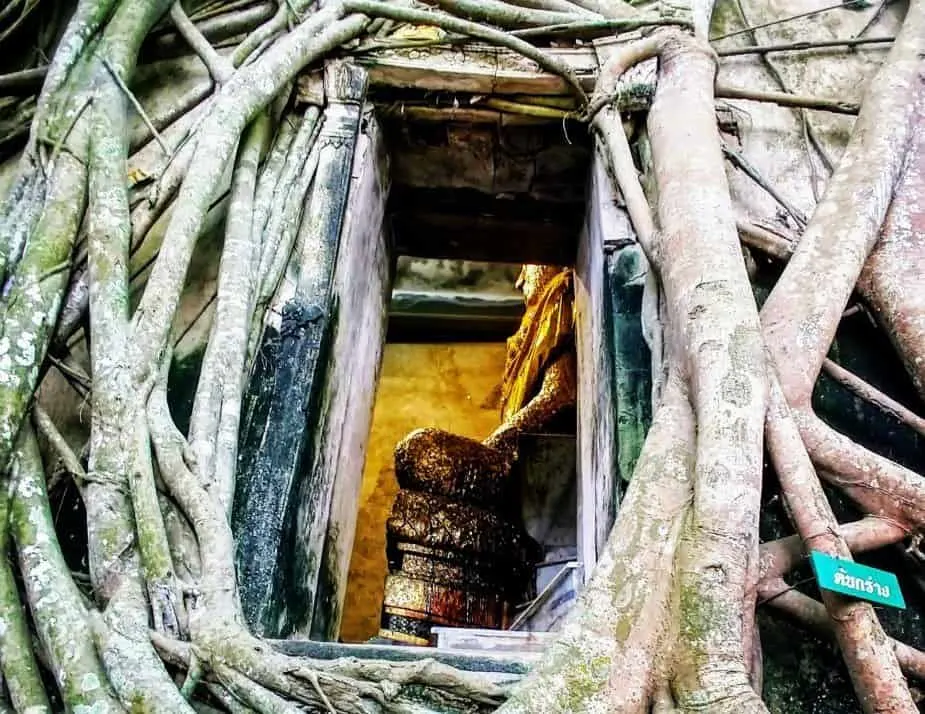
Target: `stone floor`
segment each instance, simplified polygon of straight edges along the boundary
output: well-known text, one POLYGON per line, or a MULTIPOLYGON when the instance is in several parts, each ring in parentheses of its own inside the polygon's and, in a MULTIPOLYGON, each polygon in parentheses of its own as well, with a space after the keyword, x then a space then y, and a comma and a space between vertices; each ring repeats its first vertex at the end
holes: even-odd
POLYGON ((415 344, 389 343, 385 347, 359 505, 358 523, 348 580, 340 638, 345 642, 363 642, 377 633, 387 567, 385 553, 385 524, 397 490, 393 466, 393 447, 408 432, 419 427, 432 426, 475 438, 485 438, 499 423, 498 397, 505 356, 505 345, 501 343, 461 343, 415 344))

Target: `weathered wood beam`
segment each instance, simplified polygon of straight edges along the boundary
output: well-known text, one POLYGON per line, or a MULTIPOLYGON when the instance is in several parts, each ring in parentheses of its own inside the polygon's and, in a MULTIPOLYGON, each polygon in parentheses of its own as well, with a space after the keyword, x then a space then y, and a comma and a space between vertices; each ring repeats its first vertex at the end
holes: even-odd
MULTIPOLYGON (((486 94, 570 95, 570 91, 562 78, 542 71, 536 63, 508 50, 478 43, 471 43, 464 46, 426 46, 411 48, 381 50, 358 56, 357 61, 368 69, 371 84, 377 86, 486 94)), ((586 91, 593 90, 600 66, 599 53, 601 49, 630 41, 627 35, 620 38, 596 41, 594 47, 548 48, 547 52, 570 65, 586 91)), ((620 82, 619 105, 621 112, 647 108, 654 85, 655 72, 653 63, 646 63, 627 73, 620 82)))
POLYGON ((402 104, 378 105, 382 116, 399 118, 409 121, 432 122, 436 123, 455 122, 496 125, 504 127, 511 126, 527 126, 557 122, 561 121, 489 109, 466 107, 447 107, 408 103, 402 104))
MULTIPOLYGON (((504 202, 492 198, 500 194, 527 196, 534 200, 531 210, 520 217, 554 216, 553 206, 565 203, 583 205, 589 153, 587 131, 573 132, 570 145, 564 141, 560 124, 511 128, 497 126, 398 122, 391 120, 383 123, 392 158, 392 175, 395 186, 455 192, 460 199, 463 193, 490 195, 493 206, 471 204, 459 209, 464 213, 493 213, 504 208, 504 202)), ((416 202, 404 204, 408 208, 425 205, 428 210, 437 210, 433 193, 420 194, 416 202)), ((448 210, 448 206, 441 203, 440 210, 448 210)), ((576 233, 580 225, 580 216, 576 223, 576 233)))
POLYGON ((251 629, 258 635, 279 635, 310 621, 326 530, 330 483, 318 483, 315 489, 326 509, 313 533, 313 559, 309 566, 315 575, 307 598, 296 600, 290 596, 293 580, 312 581, 310 573, 294 573, 291 535, 297 509, 296 494, 302 492, 300 481, 313 476, 314 434, 327 371, 336 306, 331 299, 357 133, 360 127, 361 107, 367 84, 364 70, 347 63, 334 63, 327 65, 325 86, 328 102, 318 143, 320 151, 318 165, 290 268, 295 281, 283 283, 267 314, 282 317, 268 320, 248 387, 242 423, 240 454, 232 521, 236 542, 236 560, 243 611, 251 629))
POLYGON ((523 300, 519 297, 496 296, 450 291, 420 291, 393 289, 389 310, 389 323, 387 340, 398 342, 485 341, 502 342, 517 331, 524 309, 523 300))

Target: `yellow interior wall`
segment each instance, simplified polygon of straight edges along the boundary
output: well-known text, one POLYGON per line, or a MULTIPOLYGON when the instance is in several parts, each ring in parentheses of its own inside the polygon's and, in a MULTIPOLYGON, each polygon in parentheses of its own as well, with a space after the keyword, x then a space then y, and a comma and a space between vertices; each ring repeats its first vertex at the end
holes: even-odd
POLYGON ((389 343, 385 345, 382 368, 367 451, 354 547, 352 554, 341 627, 341 639, 346 642, 362 642, 377 634, 387 566, 385 551, 385 524, 398 489, 394 474, 393 449, 402 437, 415 428, 431 426, 479 439, 485 438, 500 422, 498 398, 505 357, 505 345, 501 343, 462 343, 416 344, 389 343))

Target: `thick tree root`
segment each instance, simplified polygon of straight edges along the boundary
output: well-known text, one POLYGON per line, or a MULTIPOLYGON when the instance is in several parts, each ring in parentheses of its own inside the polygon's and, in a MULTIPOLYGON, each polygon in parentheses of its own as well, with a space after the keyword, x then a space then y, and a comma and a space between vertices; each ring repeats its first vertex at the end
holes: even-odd
POLYGON ((748 680, 745 651, 751 659, 751 642, 745 643, 744 624, 753 618, 749 605, 750 579, 757 575, 757 524, 761 485, 762 441, 766 387, 763 350, 757 313, 742 260, 713 109, 714 60, 703 47, 681 37, 665 43, 660 54, 659 80, 648 122, 657 181, 660 229, 651 258, 664 288, 670 323, 683 337, 683 351, 697 426, 693 506, 677 555, 679 638, 672 689, 682 710, 732 706, 744 711, 765 709, 748 680), (686 117, 684 129, 674 120, 679 114, 686 117), (690 136, 698 136, 696 149, 691 147, 690 136))
MULTIPOLYGON (((761 584, 759 591, 760 598, 779 611, 789 616, 799 623, 819 633, 829 636, 833 636, 833 622, 824 604, 794 589, 781 579, 769 579, 761 584)), ((889 637, 886 644, 892 648, 901 669, 909 677, 925 682, 925 653, 889 637)), ((902 710, 881 707, 875 711, 885 712, 902 710)), ((847 615, 850 618, 857 617, 855 613, 847 615)))
MULTIPOLYGON (((913 0, 899 35, 885 63, 871 81, 864 104, 842 160, 784 272, 761 311, 764 333, 789 404, 799 411, 808 411, 811 392, 846 304, 877 237, 902 169, 923 87, 923 69, 919 55, 925 33, 925 3, 913 0), (808 290, 812 275, 826 274, 828 290, 808 290), (856 190, 859 180, 868 188, 860 205, 856 190), (843 209, 847 204, 855 207, 850 212, 843 209)), ((896 486, 920 489, 922 479, 896 477, 896 486)), ((818 463, 816 450, 825 444, 817 438, 809 448, 811 457, 818 463)), ((803 429, 816 426, 812 418, 797 416, 803 429)))
POLYGON ((254 204, 259 163, 269 140, 272 119, 264 112, 249 127, 241 143, 232 182, 225 240, 218 280, 216 314, 213 323, 213 332, 204 356, 190 424, 190 447, 200 467, 199 476, 230 513, 237 459, 238 428, 240 419, 248 336, 250 332, 256 282, 261 273, 252 270, 260 255, 259 235, 253 233, 254 204))
MULTIPOLYGON (((799 429, 791 414, 776 376, 771 374, 771 399, 767 422, 767 445, 780 481, 783 495, 805 547, 839 558, 851 560, 851 551, 837 530, 837 522, 816 475, 801 439, 799 429)), ((833 630, 864 711, 872 714, 881 711, 916 713, 917 709, 902 675, 894 651, 881 627, 871 604, 845 598, 824 590, 822 596, 832 622, 833 630)))
POLYGON ((596 707, 606 707, 615 712, 644 712, 654 687, 654 672, 665 664, 663 656, 671 634, 666 628, 671 598, 671 583, 664 575, 672 570, 677 545, 690 503, 694 422, 681 379, 676 373, 668 382, 664 403, 658 408, 616 523, 590 581, 586 585, 575 609, 544 658, 498 713, 506 714, 579 710, 594 711, 596 707))
POLYGON ((925 233, 925 110, 918 114, 918 127, 907 156, 903 175, 896 187, 879 239, 865 264, 858 283, 858 289, 874 315, 894 344, 921 398, 925 399, 925 334, 925 233))
MULTIPOLYGON (((4 680, 12 702, 17 711, 32 712, 51 712, 50 706, 33 652, 32 639, 11 567, 4 556, 0 565, 0 659, 4 680)), ((11 492, 17 483, 5 484, 0 496, 0 522, 7 524, 10 518, 11 492)), ((4 527, 0 532, 1 553, 7 554, 10 543, 10 530, 4 527)))
MULTIPOLYGON (((839 525, 837 531, 854 555, 885 547, 901 541, 908 535, 908 531, 894 522, 871 516, 868 516, 858 521, 839 525)), ((799 564, 805 557, 802 540, 798 534, 760 545, 760 559, 759 580, 773 579, 782 577, 799 564)))
POLYGON ((82 595, 76 588, 59 548, 45 491, 43 466, 31 426, 27 424, 22 429, 14 467, 11 509, 11 528, 19 556, 19 563, 41 646, 55 676, 59 690, 66 706, 73 708, 84 706, 100 712, 121 712, 121 707, 111 688, 106 674, 97 656, 82 595))

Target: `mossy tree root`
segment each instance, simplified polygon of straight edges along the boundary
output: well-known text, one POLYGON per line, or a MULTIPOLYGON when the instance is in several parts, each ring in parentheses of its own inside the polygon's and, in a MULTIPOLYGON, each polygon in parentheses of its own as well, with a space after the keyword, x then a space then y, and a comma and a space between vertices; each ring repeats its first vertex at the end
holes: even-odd
MULTIPOLYGON (((50 705, 33 652, 32 637, 12 569, 7 559, 3 557, 0 561, 0 636, 0 665, 11 701, 17 711, 40 712, 51 712, 50 705)), ((0 492, 0 523, 8 523, 10 519, 11 491, 18 485, 8 479, 0 492)), ((10 529, 3 527, 0 531, 0 550, 5 556, 10 546, 10 529)))
POLYGON ((21 431, 12 470, 10 524, 19 558, 19 563, 39 641, 53 672, 64 704, 72 710, 82 706, 103 712, 122 712, 121 708, 95 650, 83 597, 74 583, 59 547, 45 490, 44 468, 31 425, 27 423, 21 431))

